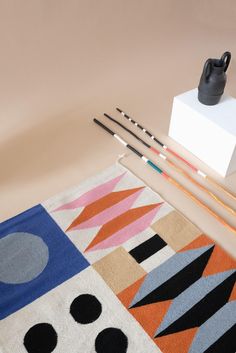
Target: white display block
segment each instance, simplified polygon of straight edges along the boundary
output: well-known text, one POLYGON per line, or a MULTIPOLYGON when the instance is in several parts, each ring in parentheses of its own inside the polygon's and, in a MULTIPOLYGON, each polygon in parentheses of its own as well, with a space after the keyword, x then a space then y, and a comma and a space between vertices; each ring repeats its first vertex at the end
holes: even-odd
POLYGON ((198 90, 195 89, 174 97, 171 120, 169 131, 169 136, 182 145, 197 157, 217 172, 224 177, 236 171, 236 99, 229 96, 223 96, 221 100, 217 105, 211 106, 207 106, 200 103, 197 98, 198 90))

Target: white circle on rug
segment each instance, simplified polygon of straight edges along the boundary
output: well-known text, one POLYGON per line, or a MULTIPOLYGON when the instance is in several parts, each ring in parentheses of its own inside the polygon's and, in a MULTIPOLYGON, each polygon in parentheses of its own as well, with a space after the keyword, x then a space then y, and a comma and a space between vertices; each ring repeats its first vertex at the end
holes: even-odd
POLYGON ((48 247, 41 237, 33 234, 22 232, 15 232, 17 233, 12 233, 0 239, 0 281, 7 284, 19 284, 26 283, 34 279, 44 271, 49 259, 49 252, 48 247))

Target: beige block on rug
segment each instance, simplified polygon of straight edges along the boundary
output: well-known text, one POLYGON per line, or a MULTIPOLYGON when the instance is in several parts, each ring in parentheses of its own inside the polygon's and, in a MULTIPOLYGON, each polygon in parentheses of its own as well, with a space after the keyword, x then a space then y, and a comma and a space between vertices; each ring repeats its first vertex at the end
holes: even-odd
POLYGON ((145 271, 123 247, 119 247, 111 253, 106 256, 94 264, 93 265, 97 272, 102 276, 105 281, 113 291, 117 294, 135 282, 139 279, 146 275, 145 271))
POLYGON ((191 223, 179 213, 175 211, 171 211, 171 212, 153 224, 151 228, 161 236, 171 248, 177 251, 181 249, 195 239, 202 233, 196 226, 191 223))

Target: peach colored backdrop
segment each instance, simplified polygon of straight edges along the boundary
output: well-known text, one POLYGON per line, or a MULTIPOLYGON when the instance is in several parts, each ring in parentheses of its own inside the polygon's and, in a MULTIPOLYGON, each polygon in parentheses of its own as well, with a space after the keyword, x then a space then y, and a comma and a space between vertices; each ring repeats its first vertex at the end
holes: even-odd
MULTIPOLYGON (((93 124, 92 117, 100 117, 103 112, 113 113, 116 105, 127 111, 166 142, 175 145, 167 136, 173 96, 197 86, 203 63, 207 57, 219 56, 226 50, 231 50, 233 57, 230 67, 227 92, 236 97, 236 2, 232 0, 84 0, 0 0, 0 120, 0 217, 1 221, 79 182, 116 161, 118 155, 125 152, 123 147, 93 124)), ((121 161, 142 178, 187 217, 224 246, 227 250, 236 255, 236 236, 226 230, 211 217, 180 193, 143 165, 141 161, 129 155, 121 161)), ((198 165, 236 191, 236 174, 223 180, 197 160, 198 165)), ((229 221, 236 226, 236 220, 202 194, 198 195, 229 221)), ((189 159, 196 161, 194 157, 187 153, 189 159)), ((185 185, 189 185, 183 178, 179 178, 185 185)))

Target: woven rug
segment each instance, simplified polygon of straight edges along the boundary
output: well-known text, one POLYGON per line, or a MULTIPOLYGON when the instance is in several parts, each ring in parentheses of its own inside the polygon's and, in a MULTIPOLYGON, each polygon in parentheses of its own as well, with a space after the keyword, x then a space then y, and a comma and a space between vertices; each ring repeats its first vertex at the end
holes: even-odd
POLYGON ((120 165, 115 165, 100 174, 91 178, 72 190, 50 199, 0 224, 0 353, 148 353, 203 353, 234 353, 236 349, 236 262, 213 241, 187 220, 140 180, 120 165))

